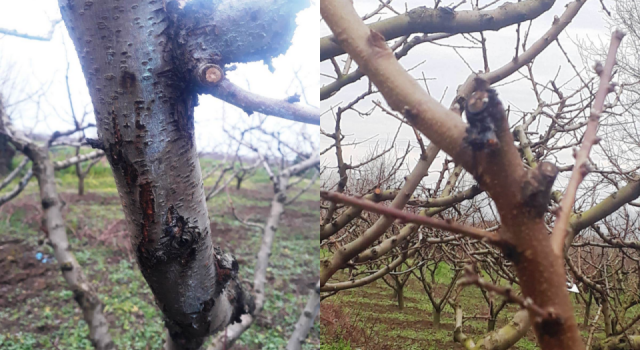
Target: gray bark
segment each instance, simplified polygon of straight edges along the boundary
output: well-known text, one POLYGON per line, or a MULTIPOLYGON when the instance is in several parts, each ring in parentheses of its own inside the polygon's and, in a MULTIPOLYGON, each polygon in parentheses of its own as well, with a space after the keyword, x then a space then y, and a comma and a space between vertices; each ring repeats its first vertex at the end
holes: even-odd
MULTIPOLYGON (((401 36, 416 33, 467 33, 491 30, 497 30, 518 23, 534 19, 550 9, 555 2, 554 0, 526 0, 521 2, 506 3, 496 9, 485 10, 455 11, 447 10, 442 6, 436 9, 429 8, 425 6, 415 8, 405 13, 369 24, 370 29, 380 33, 387 40, 391 40, 401 36)), ((346 52, 339 46, 334 36, 326 36, 320 39, 321 53, 320 60, 323 61, 346 52)))
POLYGON ((296 323, 294 331, 287 344, 287 350, 300 350, 302 344, 306 338, 310 329, 313 325, 316 318, 320 310, 320 287, 318 282, 313 290, 310 291, 309 299, 297 323, 296 323))
POLYGON ((198 92, 205 92, 201 67, 269 59, 287 50, 295 27, 295 14, 306 5, 306 1, 250 1, 221 3, 209 0, 192 0, 182 7, 178 1, 87 1, 59 0, 62 15, 79 57, 92 100, 96 118, 99 140, 94 143, 104 149, 113 171, 131 236, 132 245, 143 275, 150 287, 163 314, 170 337, 165 349, 198 349, 207 337, 253 310, 251 297, 237 282, 238 265, 234 257, 213 247, 200 167, 195 146, 193 114, 198 92))
POLYGON ((93 160, 104 156, 104 152, 99 150, 82 155, 78 155, 62 161, 57 161, 53 163, 55 170, 61 170, 71 166, 77 164, 84 162, 88 160, 93 160))
POLYGON ((74 298, 81 308, 90 332, 89 337, 96 349, 115 350, 115 346, 108 332, 108 323, 102 311, 103 306, 94 288, 84 275, 79 264, 70 250, 63 218, 61 211, 62 206, 56 188, 54 170, 54 166, 49 156, 48 149, 41 147, 31 145, 24 152, 33 160, 33 171, 38 181, 45 225, 50 240, 54 249, 54 254, 60 265, 63 276, 74 294, 74 298))

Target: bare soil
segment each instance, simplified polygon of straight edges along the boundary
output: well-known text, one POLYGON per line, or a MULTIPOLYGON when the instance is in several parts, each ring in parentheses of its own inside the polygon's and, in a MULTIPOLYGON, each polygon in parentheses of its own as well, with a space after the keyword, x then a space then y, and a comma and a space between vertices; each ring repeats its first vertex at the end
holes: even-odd
MULTIPOLYGON (((61 309, 70 305, 77 309, 73 299, 49 298, 46 302, 34 301, 33 307, 18 306, 40 296, 45 292, 65 292, 66 286, 55 261, 50 255, 43 254, 49 260, 46 264, 36 259, 36 253, 44 253, 47 242, 46 235, 41 228, 42 213, 37 194, 28 194, 0 207, 0 221, 11 222, 11 232, 0 232, 0 310, 12 315, 19 313, 40 315, 42 308, 61 309), (14 231, 16 224, 21 224, 30 229, 32 233, 29 239, 22 239, 23 233, 14 231), (33 232, 37 232, 36 239, 33 232)), ((94 273, 88 273, 90 279, 100 284, 101 290, 109 290, 116 282, 108 280, 110 266, 116 266, 124 259, 135 265, 135 259, 132 255, 127 225, 121 214, 96 220, 82 211, 84 207, 107 206, 120 208, 119 196, 88 193, 82 196, 72 193, 62 193, 61 198, 66 204, 64 210, 69 238, 75 238, 82 246, 72 246, 72 250, 89 252, 93 249, 107 247, 110 251, 105 260, 105 269, 94 273), (71 218, 75 220, 74 224, 69 223, 71 218), (77 208, 72 213, 71 207, 77 208)), ((215 243, 224 249, 235 253, 253 237, 253 242, 260 233, 233 222, 229 208, 219 208, 218 213, 224 215, 224 220, 212 220, 211 227, 215 243)), ((306 239, 317 237, 316 227, 317 217, 310 213, 287 209, 283 216, 279 234, 306 239)), ((271 288, 293 293, 299 296, 298 303, 305 304, 309 289, 317 282, 317 275, 309 275, 308 269, 289 275, 285 281, 275 281, 273 276, 269 274, 271 288)), ((58 326, 66 323, 69 319, 57 318, 53 324, 25 326, 23 317, 0 317, 0 332, 7 333, 29 332, 46 335, 59 330, 58 326)), ((282 336, 287 337, 286 328, 292 317, 291 311, 281 308, 274 313, 264 312, 259 319, 258 326, 272 329, 277 326, 283 332, 282 336)), ((261 201, 270 201, 272 196, 269 186, 262 186, 258 189, 229 190, 235 195, 251 199, 251 203, 261 201)), ((269 216, 269 207, 258 205, 237 206, 238 215, 244 218, 251 217, 262 222, 269 216)), ((239 263, 253 265, 256 257, 241 253, 236 255, 239 263)), ((317 207, 317 202, 302 201, 295 204, 307 208, 317 207)), ((236 345, 233 349, 248 350, 259 349, 261 345, 249 346, 236 345)), ((112 329, 117 327, 114 315, 108 313, 107 317, 112 329)), ((152 294, 146 294, 140 297, 153 305, 152 294)), ((280 253, 279 259, 297 258, 284 253, 280 253)), ((312 332, 311 339, 317 343, 320 334, 312 332)), ((144 317, 136 315, 137 322, 144 324, 144 317)), ((244 276, 250 281, 252 276, 244 276)), ((298 314, 301 309, 293 311, 298 314)))

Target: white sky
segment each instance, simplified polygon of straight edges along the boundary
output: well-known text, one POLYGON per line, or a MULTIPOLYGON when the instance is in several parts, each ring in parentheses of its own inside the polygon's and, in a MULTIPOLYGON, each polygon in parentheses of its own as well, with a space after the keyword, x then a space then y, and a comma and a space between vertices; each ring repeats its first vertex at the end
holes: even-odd
MULTIPOLYGON (((432 96, 448 107, 455 95, 456 87, 465 81, 471 72, 467 66, 451 48, 425 43, 411 50, 400 62, 406 68, 419 66, 409 72, 416 78, 421 78, 423 73, 429 79, 428 84, 432 96)), ((356 147, 348 147, 344 149, 345 161, 350 159, 355 163, 366 155, 368 150, 378 142, 382 144, 392 139, 400 122, 378 110, 364 120, 354 112, 343 113, 342 134, 351 135, 345 142, 356 140, 370 140, 356 147)), ((576 17, 560 37, 560 42, 575 64, 581 67, 582 63, 576 46, 570 40, 584 39, 601 40, 607 44, 610 36, 599 1, 587 1, 576 17)), ((495 70, 514 58, 516 38, 515 24, 495 32, 488 31, 484 33, 487 41, 489 67, 495 70)), ((560 66, 559 82, 564 82, 575 75, 557 45, 553 43, 535 60, 534 73, 540 83, 545 84, 555 76, 560 66)), ((529 81, 524 80, 504 87, 498 87, 497 90, 504 104, 511 105, 512 113, 515 106, 520 110, 530 112, 536 107, 537 103, 529 81)), ((569 0, 557 0, 551 9, 533 21, 528 41, 530 45, 549 29, 554 17, 562 14, 569 0)), ((349 102, 366 90, 368 81, 365 77, 360 80, 344 88, 337 94, 321 103, 321 111, 326 112, 330 107, 349 102)), ((457 49, 475 71, 484 70, 481 49, 457 49)), ((420 6, 433 6, 433 0, 407 1, 396 1, 390 3, 397 11, 404 12, 406 7, 410 9, 420 6)), ((398 152, 405 150, 408 141, 417 146, 413 132, 405 125, 399 134, 397 145, 398 152)), ((376 0, 354 0, 358 14, 363 15, 377 8, 380 3, 376 0)), ((321 128, 328 132, 332 132, 335 125, 331 112, 324 114, 321 119, 321 128)), ((437 42, 441 43, 471 46, 469 42, 458 37, 437 42)), ((329 60, 321 63, 321 73, 336 75, 329 60)), ((323 164, 335 165, 335 151, 329 151, 323 158, 323 164)), ((368 111, 372 106, 371 102, 361 102, 356 106, 359 111, 368 111)), ((320 141, 322 150, 331 145, 332 140, 323 136, 320 141)), ((414 165, 419 156, 419 148, 412 151, 410 163, 414 165)), ((330 34, 329 30, 323 22, 320 31, 321 37, 330 34)), ((369 22, 394 15, 389 11, 384 11, 385 15, 373 17, 369 22)), ((329 83, 333 80, 321 75, 321 86, 329 83)), ((520 73, 516 73, 502 82, 521 77, 520 73)), ((458 10, 469 10, 470 6, 468 1, 458 10)), ((383 101, 382 95, 376 94, 373 100, 383 101)), ((479 5, 488 4, 491 0, 481 0, 479 5)), ((455 1, 443 1, 444 7, 455 1)), ((341 67, 345 56, 340 56, 339 60, 341 67)), ((521 34, 526 30, 527 24, 521 27, 521 34)), ((435 164, 441 164, 441 160, 437 159, 435 164)), ((527 72, 524 67, 520 72, 527 72)))
MULTIPOLYGON (((65 84, 66 56, 70 63, 70 81, 76 114, 81 116, 86 106, 91 111, 90 98, 75 50, 62 22, 56 29, 53 39, 49 42, 34 41, 8 36, 0 36, 0 72, 10 71, 18 80, 19 89, 15 88, 2 92, 9 95, 10 102, 20 100, 42 86, 49 86, 46 95, 39 102, 31 100, 11 108, 10 112, 17 125, 30 129, 35 126, 35 132, 44 133, 73 128, 65 84), (41 121, 36 123, 37 114, 41 121)), ((290 48, 287 53, 274 59, 275 72, 271 73, 262 62, 238 65, 238 69, 228 74, 229 79, 244 88, 250 87, 251 91, 268 97, 285 98, 301 91, 300 85, 294 76, 294 71, 298 71, 298 75, 304 84, 305 94, 310 105, 319 106, 319 68, 317 59, 319 55, 318 36, 319 4, 317 0, 311 0, 312 6, 300 12, 296 20, 298 25, 290 48)), ((46 35, 50 28, 50 20, 60 18, 57 0, 0 0, 0 27, 34 35, 46 35)), ((197 145, 199 150, 219 149, 229 142, 222 130, 223 103, 228 124, 243 123, 259 118, 255 115, 250 118, 240 110, 209 96, 201 96, 195 115, 197 145)), ((269 117, 264 128, 271 130, 284 130, 292 136, 302 130, 318 139, 318 127, 269 117)))

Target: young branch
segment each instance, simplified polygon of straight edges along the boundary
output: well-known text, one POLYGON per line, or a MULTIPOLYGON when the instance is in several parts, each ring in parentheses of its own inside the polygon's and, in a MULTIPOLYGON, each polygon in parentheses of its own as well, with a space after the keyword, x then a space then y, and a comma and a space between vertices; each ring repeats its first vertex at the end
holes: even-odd
POLYGON ((589 172, 589 154, 593 145, 597 144, 600 141, 596 135, 601 112, 602 113, 605 99, 609 92, 613 92, 613 87, 610 82, 618 48, 624 36, 623 32, 616 30, 612 35, 608 53, 604 68, 600 63, 596 64, 596 72, 600 77, 600 84, 591 110, 589 119, 580 150, 576 153, 576 160, 570 180, 560 205, 560 210, 551 236, 553 249, 556 254, 561 255, 564 253, 564 243, 569 231, 569 226, 570 214, 574 204, 578 187, 582 181, 589 172))
POLYGON ((336 192, 321 191, 320 195, 323 199, 346 204, 362 208, 362 209, 393 218, 399 219, 403 222, 409 222, 449 231, 499 246, 504 246, 506 242, 495 234, 469 226, 462 225, 449 220, 441 220, 426 216, 423 216, 384 206, 358 198, 344 195, 336 192))
POLYGON ((530 315, 541 318, 555 317, 547 310, 545 310, 534 304, 531 299, 516 295, 511 287, 501 287, 488 282, 483 279, 468 266, 465 269, 465 276, 458 281, 458 285, 462 286, 475 285, 482 289, 501 295, 506 298, 508 302, 515 303, 528 310, 530 315))
POLYGON ((318 109, 305 106, 298 103, 293 103, 284 99, 280 100, 261 96, 243 89, 234 84, 226 78, 222 78, 214 84, 208 85, 203 88, 203 92, 211 95, 240 108, 250 115, 255 112, 290 120, 310 124, 319 125, 320 121, 320 114, 318 109))
POLYGON ((93 160, 98 159, 105 155, 104 151, 98 150, 91 152, 86 154, 75 156, 65 160, 61 161, 57 161, 53 162, 55 170, 61 170, 76 164, 84 162, 89 160, 93 160))

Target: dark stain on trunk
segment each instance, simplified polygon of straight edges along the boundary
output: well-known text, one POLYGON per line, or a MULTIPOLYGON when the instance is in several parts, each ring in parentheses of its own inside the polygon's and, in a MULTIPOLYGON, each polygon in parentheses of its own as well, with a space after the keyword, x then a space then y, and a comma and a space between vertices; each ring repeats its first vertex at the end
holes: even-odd
POLYGON ((54 205, 55 205, 55 199, 46 197, 48 198, 42 198, 41 204, 43 209, 46 210, 50 208, 54 205))
POLYGON ((129 71, 125 70, 122 74, 120 78, 120 87, 124 90, 128 92, 133 92, 137 85, 137 80, 135 74, 129 71))
POLYGON ((165 216, 163 234, 159 245, 167 252, 164 254, 183 256, 183 264, 187 264, 195 258, 196 252, 196 247, 201 235, 200 231, 197 225, 190 224, 188 219, 179 214, 178 210, 172 205, 170 205, 165 216))
POLYGON ((139 201, 142 211, 142 221, 141 226, 142 238, 138 245, 144 245, 148 240, 148 231, 150 226, 154 219, 155 208, 154 205, 154 197, 151 184, 148 180, 145 182, 140 184, 139 189, 139 201))
MULTIPOLYGON (((188 269, 191 264, 196 260, 198 243, 203 235, 197 225, 190 223, 188 219, 181 215, 173 205, 170 205, 163 219, 163 235, 154 247, 145 250, 141 243, 138 247, 138 253, 141 263, 147 268, 152 268, 156 263, 170 261, 174 259, 180 259, 183 268, 188 269)), ((145 235, 147 234, 148 227, 152 221, 155 214, 154 201, 150 184, 144 184, 140 185, 140 202, 143 209, 143 222, 140 224, 143 232, 143 237, 141 241, 146 241, 145 235)))
POLYGON ((247 314, 254 315, 255 307, 255 302, 252 296, 244 291, 240 281, 234 278, 231 282, 228 288, 229 292, 228 292, 227 296, 234 308, 233 312, 231 316, 230 323, 241 323, 241 315, 247 314))
POLYGON ((551 312, 549 316, 541 320, 537 320, 534 324, 535 329, 536 327, 536 333, 543 337, 556 338, 566 330, 563 330, 565 323, 563 319, 552 313, 551 312))

